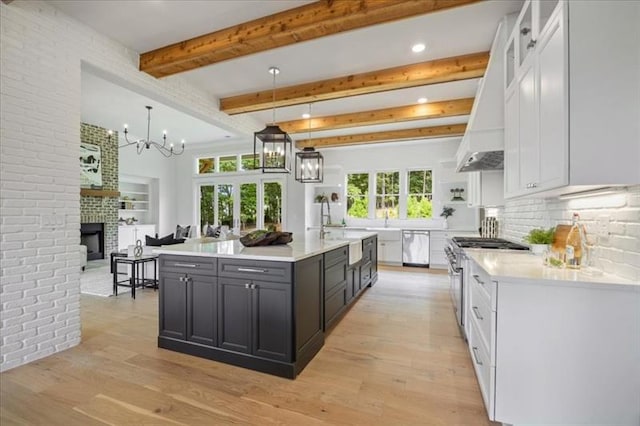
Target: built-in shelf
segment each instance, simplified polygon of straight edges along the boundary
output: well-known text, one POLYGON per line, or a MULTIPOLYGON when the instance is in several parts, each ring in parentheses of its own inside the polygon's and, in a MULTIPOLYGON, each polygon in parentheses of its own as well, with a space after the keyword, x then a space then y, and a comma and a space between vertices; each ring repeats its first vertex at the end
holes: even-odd
POLYGON ((138 224, 153 222, 153 216, 152 212, 157 208, 152 199, 150 185, 150 183, 135 177, 121 177, 119 184, 120 194, 118 202, 119 206, 118 214, 120 218, 125 219, 136 218, 138 224))

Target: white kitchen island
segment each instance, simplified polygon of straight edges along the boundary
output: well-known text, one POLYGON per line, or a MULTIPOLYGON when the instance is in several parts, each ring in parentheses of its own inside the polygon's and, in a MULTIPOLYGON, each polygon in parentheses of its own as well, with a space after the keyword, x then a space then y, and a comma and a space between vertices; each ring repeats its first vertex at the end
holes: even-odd
POLYGON ((490 420, 511 424, 563 424, 640 425, 640 283, 625 280, 608 274, 594 275, 579 271, 542 266, 542 257, 527 253, 491 250, 464 249, 471 262, 468 313, 470 320, 469 348, 490 420))

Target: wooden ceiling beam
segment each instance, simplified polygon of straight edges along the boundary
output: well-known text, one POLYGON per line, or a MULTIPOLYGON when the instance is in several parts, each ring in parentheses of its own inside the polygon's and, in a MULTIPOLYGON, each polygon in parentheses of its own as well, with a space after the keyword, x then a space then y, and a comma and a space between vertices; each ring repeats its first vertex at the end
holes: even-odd
POLYGON ((302 104, 399 89, 478 78, 484 75, 489 59, 489 51, 429 61, 358 74, 334 78, 276 89, 275 96, 277 101, 273 102, 273 89, 229 97, 220 99, 220 110, 231 115, 302 104))
POLYGON ((347 31, 465 5, 479 1, 474 0, 323 0, 244 23, 147 52, 140 55, 140 70, 159 78, 206 66, 223 61, 301 42, 315 39, 347 31))
POLYGON ((277 123, 286 133, 302 133, 310 131, 320 131, 354 127, 416 120, 457 116, 470 114, 474 98, 464 98, 452 100, 422 104, 418 104, 375 110, 321 117, 306 119, 287 121, 277 123))
POLYGON ((463 136, 466 129, 466 124, 454 124, 452 125, 446 125, 409 129, 369 133, 364 133, 351 135, 319 138, 304 139, 296 141, 296 148, 301 149, 306 147, 323 148, 389 142, 395 142, 411 140, 463 136))

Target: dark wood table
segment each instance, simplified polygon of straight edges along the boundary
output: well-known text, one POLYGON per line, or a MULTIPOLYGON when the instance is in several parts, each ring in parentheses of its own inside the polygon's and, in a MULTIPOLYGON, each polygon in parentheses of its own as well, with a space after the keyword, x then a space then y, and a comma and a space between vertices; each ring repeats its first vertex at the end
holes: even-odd
POLYGON ((157 270, 157 255, 145 255, 138 257, 122 257, 114 256, 113 261, 113 293, 117 296, 118 287, 121 286, 131 288, 131 294, 133 299, 135 299, 135 292, 137 287, 146 287, 158 289, 157 270), (118 280, 118 264, 130 265, 130 277, 122 280, 118 280), (145 277, 145 264, 153 262, 153 278, 149 278, 145 277))

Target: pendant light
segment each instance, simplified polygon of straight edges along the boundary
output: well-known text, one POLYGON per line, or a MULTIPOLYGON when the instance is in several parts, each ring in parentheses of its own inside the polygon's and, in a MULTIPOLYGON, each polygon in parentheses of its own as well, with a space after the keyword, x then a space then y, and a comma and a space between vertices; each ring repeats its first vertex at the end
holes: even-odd
POLYGON ((291 162, 292 140, 289 135, 276 125, 275 114, 275 103, 276 75, 281 71, 276 67, 270 67, 269 71, 273 76, 273 122, 262 130, 254 133, 254 161, 260 156, 260 167, 264 173, 290 173, 291 169, 291 162))
MULTIPOLYGON (((323 182, 323 157, 321 153, 317 151, 312 147, 306 147, 301 151, 296 153, 295 170, 295 179, 302 183, 319 183, 323 182)), ((311 137, 311 103, 309 105, 308 141, 311 137)))

